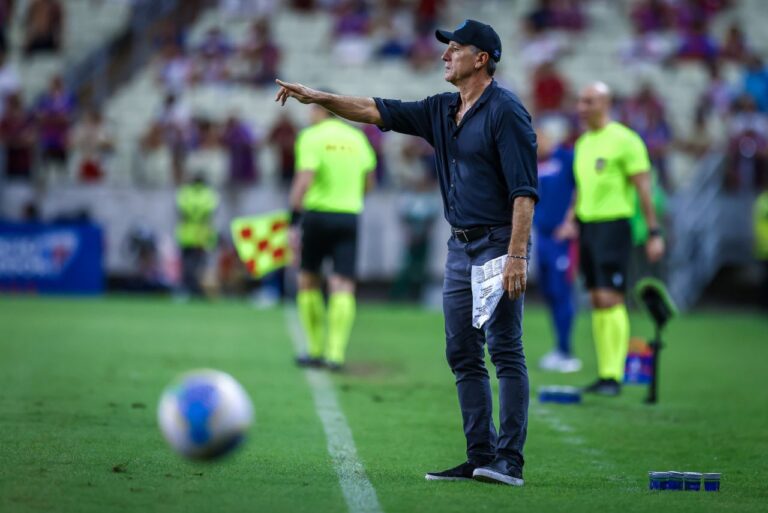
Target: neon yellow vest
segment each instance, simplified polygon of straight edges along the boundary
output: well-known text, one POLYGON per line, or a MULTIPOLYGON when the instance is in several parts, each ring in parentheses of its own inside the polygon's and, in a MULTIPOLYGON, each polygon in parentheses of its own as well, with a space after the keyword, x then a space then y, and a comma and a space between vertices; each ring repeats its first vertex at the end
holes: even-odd
POLYGON ((176 232, 177 240, 181 248, 196 248, 209 249, 216 246, 216 232, 213 225, 213 215, 219 203, 217 192, 203 184, 190 184, 181 187, 177 194, 177 205, 180 217, 176 232))

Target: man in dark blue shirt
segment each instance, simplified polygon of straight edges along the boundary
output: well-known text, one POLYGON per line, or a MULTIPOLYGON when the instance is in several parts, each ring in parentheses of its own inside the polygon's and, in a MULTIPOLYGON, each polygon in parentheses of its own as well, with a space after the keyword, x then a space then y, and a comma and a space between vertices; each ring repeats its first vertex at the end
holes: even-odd
POLYGON ((303 103, 316 103, 342 117, 425 138, 434 148, 446 219, 452 225, 452 236, 449 240, 443 295, 447 359, 455 376, 467 445, 467 461, 446 471, 427 473, 427 480, 451 480, 470 479, 522 486, 523 448, 526 436, 529 384, 522 342, 523 295, 526 290, 528 250, 534 203, 537 199, 536 140, 529 115, 515 94, 500 87, 492 78, 501 55, 501 41, 491 26, 468 19, 453 32, 438 30, 435 36, 448 47, 443 54, 444 79, 458 88, 458 93, 443 93, 416 102, 336 95, 281 81, 276 100, 284 103, 290 96, 303 103), (504 263, 501 281, 506 292, 481 328, 474 328, 471 268, 501 257, 504 263), (493 421, 491 387, 484 361, 484 347, 486 343, 499 380, 500 423, 498 433, 493 421))

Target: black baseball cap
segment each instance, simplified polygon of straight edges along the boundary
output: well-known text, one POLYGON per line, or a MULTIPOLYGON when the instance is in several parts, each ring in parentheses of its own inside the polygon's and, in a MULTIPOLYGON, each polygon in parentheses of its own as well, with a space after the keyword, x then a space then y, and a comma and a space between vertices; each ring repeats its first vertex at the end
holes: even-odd
POLYGON ((473 45, 483 51, 489 53, 492 59, 497 62, 500 60, 501 52, 501 42, 499 36, 491 26, 475 20, 466 19, 452 32, 444 30, 436 30, 435 34, 437 39, 441 42, 446 44, 453 41, 463 45, 473 45))

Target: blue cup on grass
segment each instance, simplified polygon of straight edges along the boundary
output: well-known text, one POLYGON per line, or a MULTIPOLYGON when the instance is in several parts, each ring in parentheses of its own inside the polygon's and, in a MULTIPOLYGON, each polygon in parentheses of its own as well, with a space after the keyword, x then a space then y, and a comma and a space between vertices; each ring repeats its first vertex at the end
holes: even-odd
POLYGON ((721 473, 704 473, 703 476, 704 487, 704 491, 711 492, 718 492, 720 489, 720 485, 721 473))
POLYGON ((661 491, 667 489, 668 481, 669 477, 667 472, 653 471, 649 471, 649 490, 656 490, 661 491))
POLYGON ((702 474, 697 472, 684 472, 684 490, 689 491, 700 491, 701 485, 702 474))
POLYGON ((674 491, 682 491, 684 482, 684 475, 682 472, 670 471, 668 473, 668 480, 667 489, 674 491))
POLYGON ((542 404, 547 402, 563 404, 577 404, 581 402, 581 393, 579 389, 571 386, 544 386, 539 389, 539 400, 542 404))

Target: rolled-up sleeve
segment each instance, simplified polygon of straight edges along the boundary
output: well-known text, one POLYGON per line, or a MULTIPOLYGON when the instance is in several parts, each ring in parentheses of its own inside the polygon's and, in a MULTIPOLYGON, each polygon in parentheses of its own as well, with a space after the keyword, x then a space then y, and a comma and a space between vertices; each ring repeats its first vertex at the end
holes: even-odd
POLYGON ((430 98, 418 101, 408 102, 390 99, 374 98, 382 120, 381 130, 392 130, 400 133, 422 137, 432 144, 434 139, 432 127, 432 114, 430 110, 430 98))
POLYGON ((538 199, 537 148, 536 135, 533 129, 530 116, 523 106, 512 102, 507 102, 500 109, 494 124, 494 130, 503 176, 508 187, 510 204, 517 196, 525 196, 532 197, 537 203, 538 199))

